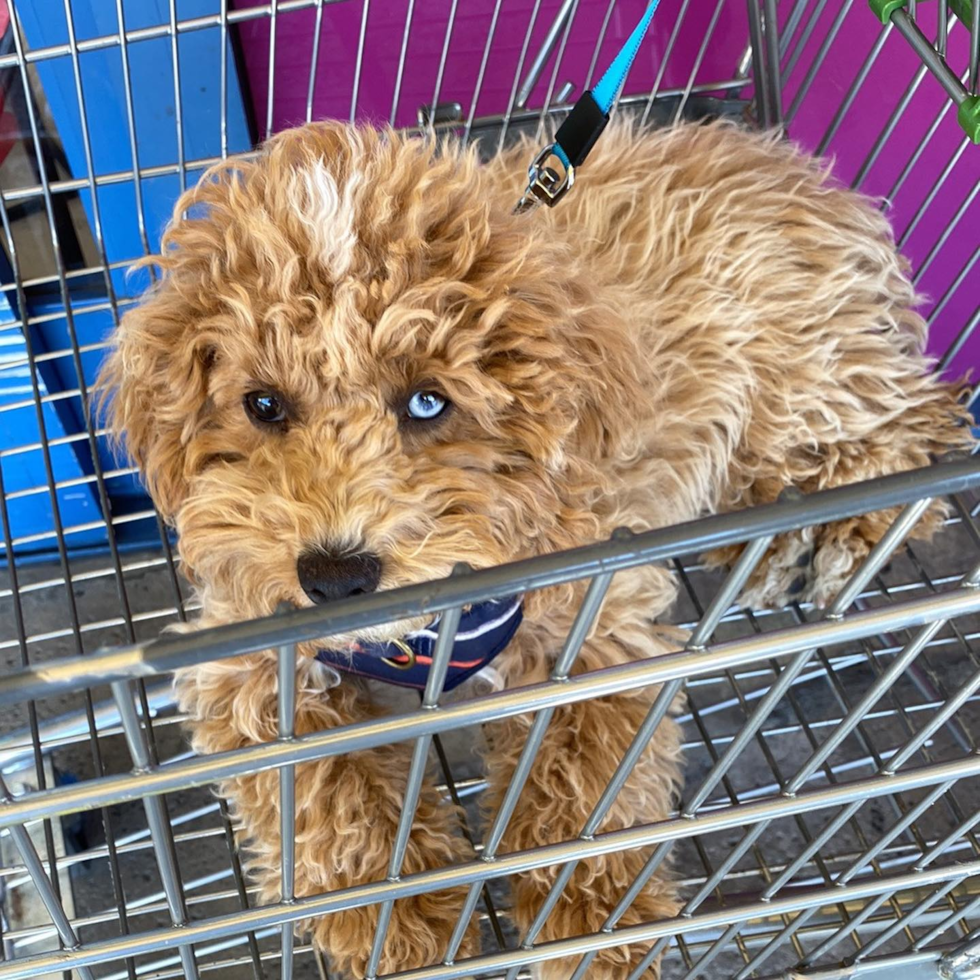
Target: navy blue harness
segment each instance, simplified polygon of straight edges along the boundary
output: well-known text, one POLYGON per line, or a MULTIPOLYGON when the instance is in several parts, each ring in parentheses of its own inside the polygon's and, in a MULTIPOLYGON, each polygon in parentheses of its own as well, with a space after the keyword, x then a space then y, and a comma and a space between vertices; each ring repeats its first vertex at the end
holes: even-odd
MULTIPOLYGON (((322 650, 315 656, 320 662, 341 671, 372 678, 400 686, 424 689, 432 662, 440 617, 428 626, 400 640, 376 643, 358 643, 345 650, 322 650)), ((489 664, 508 644, 515 634, 522 620, 522 595, 476 604, 463 612, 455 639, 444 687, 444 691, 450 691, 489 664)))

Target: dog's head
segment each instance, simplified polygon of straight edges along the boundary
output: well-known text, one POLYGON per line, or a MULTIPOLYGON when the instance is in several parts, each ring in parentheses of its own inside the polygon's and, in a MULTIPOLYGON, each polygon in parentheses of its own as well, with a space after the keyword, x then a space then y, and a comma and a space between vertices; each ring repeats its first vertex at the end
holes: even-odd
POLYGON ((233 618, 269 614, 284 599, 299 605, 446 576, 457 561, 485 566, 594 539, 601 530, 602 460, 615 450, 632 395, 631 357, 608 309, 589 294, 588 274, 534 216, 512 216, 499 184, 471 152, 371 130, 322 123, 281 134, 253 161, 217 166, 178 202, 159 257, 160 280, 141 304, 126 315, 104 371, 112 428, 123 435, 161 511, 178 529, 182 559, 211 611, 233 618))

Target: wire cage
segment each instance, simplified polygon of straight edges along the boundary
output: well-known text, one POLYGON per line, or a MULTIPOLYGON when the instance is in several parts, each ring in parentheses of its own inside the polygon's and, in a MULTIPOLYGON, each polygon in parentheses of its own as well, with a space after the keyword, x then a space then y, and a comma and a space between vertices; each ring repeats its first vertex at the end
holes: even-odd
MULTIPOLYGON (((385 595, 275 619, 157 641, 161 629, 196 614, 170 535, 129 468, 112 455, 90 401, 107 334, 149 281, 125 270, 157 247, 175 197, 210 165, 287 126, 327 116, 457 133, 491 153, 519 130, 544 128, 566 111, 624 40, 645 6, 641 0, 431 0, 16 0, 0 0, 0 281, 0 512, 4 549, 0 580, 0 701, 7 706, 0 725, 0 980, 71 973, 108 980, 181 976, 330 977, 330 962, 291 931, 299 918, 465 884, 485 935, 479 959, 431 964, 412 977, 529 976, 540 962, 573 955, 583 977, 600 948, 645 940, 669 977, 853 977, 896 968, 902 977, 973 977, 980 946, 980 761, 976 741, 980 679, 980 467, 971 459, 727 515, 385 595), (170 690, 170 673, 183 664, 278 647, 283 718, 289 717, 295 642, 421 608, 434 612, 579 578, 591 583, 565 651, 570 664, 615 572, 651 561, 671 566, 683 587, 672 621, 693 632, 687 645, 662 658, 479 698, 453 698, 435 713, 398 698, 384 721, 272 742, 201 760, 187 751, 170 690), (462 804, 461 832, 474 845, 470 862, 401 877, 395 853, 390 878, 337 892, 262 906, 234 845, 234 819, 210 786, 218 777, 277 765, 287 801, 295 764, 395 740, 416 745, 401 822, 407 831, 430 748, 446 802, 462 804), (531 760, 557 707, 657 683, 664 685, 636 739, 648 738, 682 686, 686 786, 678 811, 659 824, 603 832, 601 811, 579 838, 520 853, 498 853, 476 806, 486 782, 470 751, 487 721, 533 711, 526 756, 531 760), (560 868, 618 848, 646 849, 651 873, 671 852, 685 903, 679 918, 621 928, 615 912, 600 932, 543 944, 508 920, 508 879, 531 868, 560 868), (738 590, 774 534, 899 505, 900 517, 826 613, 801 603, 762 614, 737 607, 738 590), (936 496, 952 502, 946 529, 932 545, 907 544, 907 534, 936 496), (697 562, 704 549, 748 541, 743 558, 724 575, 697 562)), ((940 368, 958 376, 978 361, 980 111, 978 1, 850 0, 665 0, 619 103, 652 125, 725 114, 752 126, 778 126, 812 152, 834 157, 836 179, 879 198, 910 261, 940 368)), ((616 771, 610 792, 628 775, 628 756, 616 771)), ((283 841, 291 838, 290 807, 283 805, 283 841)))

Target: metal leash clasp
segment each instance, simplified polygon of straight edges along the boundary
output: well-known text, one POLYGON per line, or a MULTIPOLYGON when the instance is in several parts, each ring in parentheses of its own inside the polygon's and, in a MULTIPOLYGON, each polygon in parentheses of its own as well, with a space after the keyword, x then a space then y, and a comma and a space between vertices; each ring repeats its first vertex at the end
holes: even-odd
POLYGON ((532 210, 542 203, 553 208, 574 183, 575 170, 571 164, 566 164, 556 152, 556 144, 549 144, 538 153, 528 169, 528 185, 515 209, 515 213, 524 213, 532 210), (562 174, 545 164, 552 156, 561 164, 562 174))

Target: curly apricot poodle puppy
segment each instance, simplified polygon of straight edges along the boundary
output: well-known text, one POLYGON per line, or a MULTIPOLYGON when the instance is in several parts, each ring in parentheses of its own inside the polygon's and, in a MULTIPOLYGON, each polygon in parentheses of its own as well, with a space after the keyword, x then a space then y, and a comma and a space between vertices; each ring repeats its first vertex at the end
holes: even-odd
MULTIPOLYGON (((936 380, 923 353, 925 326, 886 220, 868 201, 835 186, 820 165, 779 139, 720 123, 643 132, 627 122, 610 125, 561 207, 513 215, 532 148, 525 142, 482 164, 472 148, 325 122, 281 133, 253 159, 219 164, 178 201, 159 256, 160 280, 123 321, 104 372, 112 429, 124 437, 160 510, 176 527, 184 570, 199 592, 203 626, 271 614, 284 601, 300 606, 445 576, 459 560, 482 567, 592 542, 622 525, 639 531, 772 500, 787 486, 811 491, 929 464, 932 456, 971 444, 957 390, 936 380)), ((297 897, 384 878, 402 800, 410 746, 395 745, 299 766, 297 782, 297 897)), ((576 837, 657 691, 646 690, 557 710, 505 836, 504 852, 576 837)), ((209 754, 276 737, 276 660, 271 652, 195 667, 178 679, 196 750, 209 754)), ((781 605, 789 595, 826 604, 882 534, 892 514, 881 513, 777 538, 742 599, 755 606, 781 605)), ((618 575, 574 670, 592 670, 676 649, 677 637, 654 623, 676 596, 668 570, 650 567, 618 575)), ((569 626, 580 590, 567 585, 525 597, 523 625, 494 663, 497 681, 514 686, 546 679, 569 626)), ((551 940, 597 931, 648 854, 633 850, 582 863, 539 938, 551 940)), ((396 902, 380 972, 401 971, 442 960, 464 898, 449 890, 396 902)), ((297 734, 354 723, 377 713, 362 680, 322 665, 316 644, 300 650, 297 734)), ((679 785, 679 734, 667 717, 608 815, 604 830, 666 818, 679 785)), ((276 772, 263 772, 226 782, 265 900, 275 900, 280 876, 276 772)), ((410 873, 470 858, 448 810, 429 783, 423 789, 404 867, 410 873)), ((375 905, 326 916, 305 925, 339 970, 363 977, 379 911, 375 905)), ((528 717, 494 725, 488 741, 489 806, 498 805, 526 737, 528 717)), ((624 925, 671 917, 679 904, 667 871, 656 874, 621 921, 624 925)), ((514 883, 513 914, 521 930, 529 925, 555 877, 553 868, 523 875, 514 883)), ((622 980, 646 950, 636 947, 603 952, 589 976, 622 980)), ((333 646, 399 638, 427 624, 416 619, 330 640, 333 646)), ((542 978, 568 978, 572 965, 554 959, 536 968, 542 978)), ((479 950, 475 922, 461 945, 461 957, 479 950)), ((943 515, 935 508, 915 532, 929 535, 943 515)))

